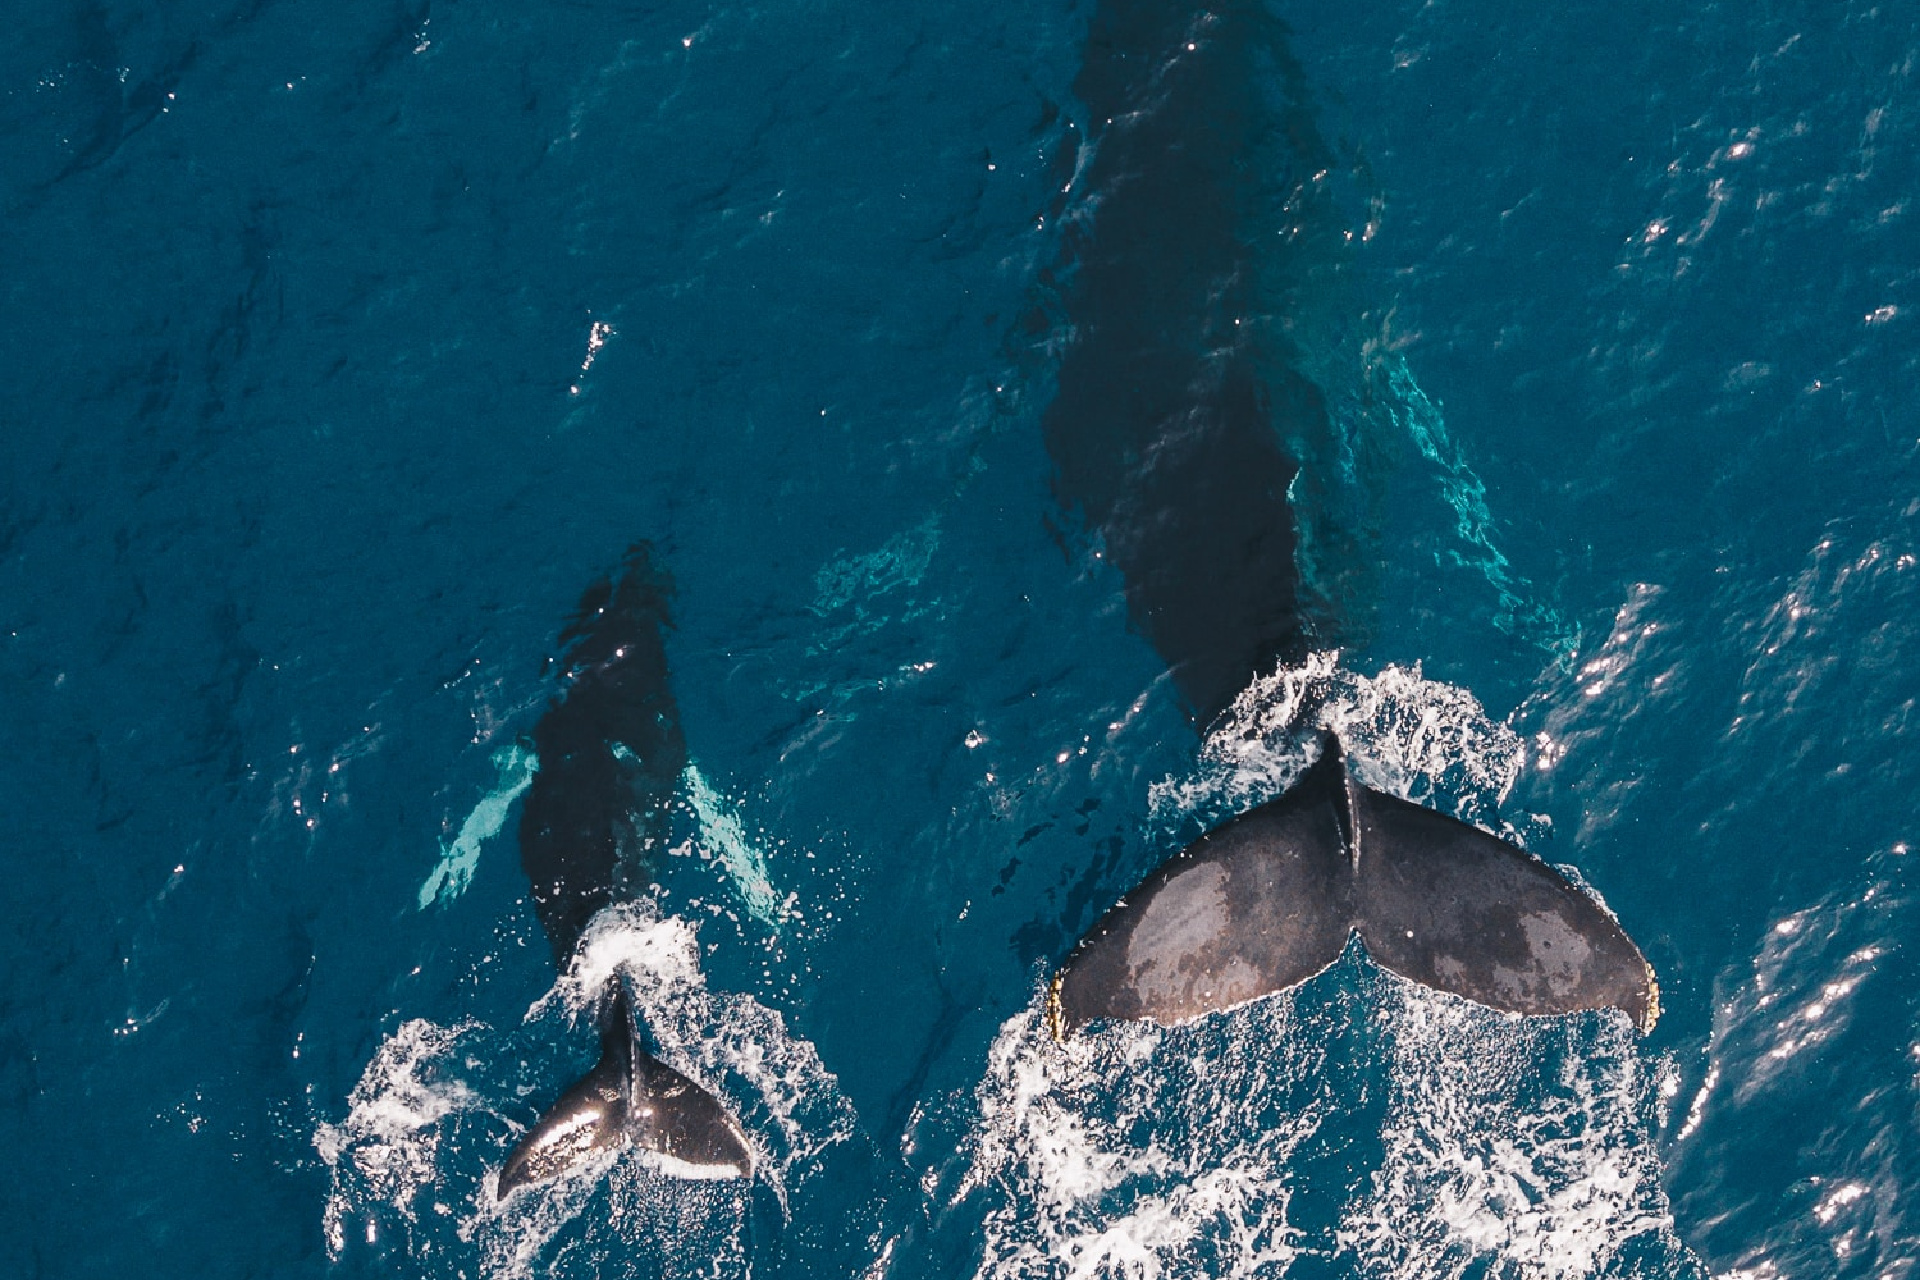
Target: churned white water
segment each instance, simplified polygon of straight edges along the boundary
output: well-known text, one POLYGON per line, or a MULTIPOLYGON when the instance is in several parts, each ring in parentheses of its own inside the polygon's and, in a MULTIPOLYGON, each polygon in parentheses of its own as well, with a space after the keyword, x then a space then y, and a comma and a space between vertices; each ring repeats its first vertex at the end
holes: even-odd
POLYGON ((1328 1104, 1323 1095, 1291 1114, 1275 1114, 1272 1093, 1283 1084, 1317 1070, 1316 1051, 1306 1038, 1287 1035, 1291 1003, 1284 996, 1226 1014, 1236 1032, 1223 1040, 1185 1030, 1129 1024, 1055 1045, 1035 1009, 1007 1021, 993 1046, 987 1074, 977 1093, 978 1119, 967 1169, 955 1199, 977 1198, 987 1205, 979 1277, 1071 1277, 1250 1276, 1281 1268, 1298 1253, 1298 1234, 1287 1222, 1292 1186, 1287 1166, 1297 1146, 1318 1128, 1328 1104), (1203 1038, 1211 1052, 1193 1052, 1203 1038))

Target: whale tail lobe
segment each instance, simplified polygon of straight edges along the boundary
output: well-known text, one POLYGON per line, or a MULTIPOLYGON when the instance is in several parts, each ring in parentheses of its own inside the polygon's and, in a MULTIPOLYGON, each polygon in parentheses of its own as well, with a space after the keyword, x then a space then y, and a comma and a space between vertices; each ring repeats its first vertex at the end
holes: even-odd
POLYGON ((503 1198, 519 1186, 550 1180, 599 1153, 631 1145, 665 1158, 673 1172, 695 1177, 723 1178, 751 1176, 752 1159, 742 1133, 723 1105, 711 1093, 643 1050, 625 984, 616 978, 611 999, 602 1017, 602 1054, 596 1065, 562 1095, 509 1153, 497 1180, 497 1195, 503 1198))
POLYGON ((1100 1017, 1179 1023, 1296 985, 1331 965, 1356 933, 1377 965, 1415 981, 1500 1010, 1535 1016, 1615 1007, 1647 1031, 1658 1016, 1658 986, 1644 957, 1610 914, 1553 868, 1503 840, 1445 815, 1362 786, 1350 775, 1337 739, 1327 732, 1321 757, 1289 792, 1216 828, 1169 860, 1097 923, 1064 963, 1050 991, 1048 1017, 1056 1038, 1100 1017))

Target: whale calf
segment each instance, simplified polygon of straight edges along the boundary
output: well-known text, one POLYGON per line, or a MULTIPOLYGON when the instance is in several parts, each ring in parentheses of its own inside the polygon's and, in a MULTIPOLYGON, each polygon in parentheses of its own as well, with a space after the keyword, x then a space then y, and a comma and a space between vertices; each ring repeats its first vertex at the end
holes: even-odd
MULTIPOLYGON (((519 834, 521 862, 557 965, 564 970, 594 914, 620 898, 630 898, 646 888, 650 863, 665 848, 670 807, 688 756, 669 680, 664 634, 670 626, 671 582, 644 541, 629 549, 619 574, 591 585, 560 638, 563 687, 532 731, 539 765, 524 799, 519 834)), ((751 1176, 752 1158, 739 1127, 716 1097, 646 1051, 624 977, 615 976, 600 997, 601 1059, 545 1112, 507 1156, 497 1180, 497 1195, 558 1175, 595 1153, 632 1144, 702 1176, 751 1176)))
MULTIPOLYGON (((1327 467, 1341 449, 1325 396, 1303 367, 1297 306, 1335 266, 1328 248, 1345 242, 1324 183, 1334 156, 1319 138, 1281 27, 1256 0, 1226 0, 1203 11, 1178 0, 1099 0, 1074 88, 1091 124, 1078 169, 1081 192, 1055 273, 1065 317, 1056 395, 1042 419, 1056 499, 1122 576, 1130 624, 1156 648, 1197 727, 1207 729, 1250 682, 1326 643, 1343 602, 1324 598, 1338 571, 1308 582, 1301 570, 1311 516, 1295 498, 1328 483, 1303 469, 1303 453, 1327 467)), ((1608 913, 1549 866, 1491 834, 1358 784, 1330 732, 1316 762, 1284 797, 1234 818, 1173 857, 1103 917, 1064 961, 1048 992, 1048 1020, 1056 1038, 1100 1017, 1180 1022, 1298 984, 1329 966, 1356 933, 1376 963, 1428 986, 1522 1015, 1617 1007, 1647 1030, 1658 1015, 1658 989, 1645 958, 1608 913)))

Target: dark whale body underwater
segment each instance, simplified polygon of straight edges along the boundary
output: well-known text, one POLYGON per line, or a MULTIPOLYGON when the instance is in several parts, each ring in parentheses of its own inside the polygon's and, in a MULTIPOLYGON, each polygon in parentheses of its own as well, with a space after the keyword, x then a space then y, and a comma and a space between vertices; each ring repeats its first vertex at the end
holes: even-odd
MULTIPOLYGON (((560 638, 563 687, 532 732, 539 765, 524 800, 519 832, 521 860, 557 966, 565 969, 592 917, 603 908, 646 888, 650 860, 665 848, 671 802, 688 758, 669 678, 664 633, 670 626, 671 583, 646 543, 630 548, 618 577, 593 584, 560 638)), ((633 1144, 713 1176, 748 1176, 753 1164, 743 1136, 723 1105, 704 1089, 645 1051, 624 979, 616 976, 604 994, 600 1018, 602 1056, 594 1068, 563 1093, 510 1152, 498 1177, 498 1194, 555 1176, 597 1151, 633 1144)))
POLYGON ((1286 104, 1268 104, 1264 93, 1285 70, 1261 55, 1259 7, 1241 1, 1227 14, 1198 13, 1175 0, 1105 0, 1095 11, 1076 88, 1094 131, 1083 173, 1084 209, 1068 223, 1062 277, 1069 334, 1043 431, 1060 504, 1077 515, 1124 578, 1130 620, 1163 657, 1182 696, 1202 724, 1211 721, 1255 675, 1306 652, 1309 640, 1288 491, 1301 471, 1276 427, 1324 423, 1327 411, 1317 386, 1271 355, 1277 343, 1262 340, 1261 273, 1248 248, 1279 187, 1309 185, 1300 173, 1260 171, 1259 158, 1324 168, 1318 140, 1279 149, 1262 140, 1286 104))
MULTIPOLYGON (((1279 23, 1253 0, 1231 0, 1203 12, 1169 0, 1100 0, 1075 88, 1090 121, 1057 286, 1066 327, 1055 398, 1042 423, 1058 501, 1122 576, 1130 624, 1155 647, 1198 727, 1207 729, 1251 681, 1321 645, 1336 644, 1340 604, 1301 572, 1314 515, 1298 497, 1325 482, 1302 465, 1337 453, 1326 397, 1299 365, 1291 308, 1339 232, 1324 183, 1333 155, 1317 134, 1279 23)), ((1611 915, 1546 864, 1480 829, 1358 784, 1331 732, 1322 733, 1319 759, 1286 794, 1215 829, 1162 865, 1095 924, 1062 965, 1048 995, 1048 1020, 1056 1038, 1102 1017, 1177 1023, 1293 986, 1327 968, 1357 934, 1375 963, 1411 979, 1501 1010, 1531 1015, 1618 1008, 1647 1030, 1658 1015, 1658 991, 1648 964, 1611 915)))

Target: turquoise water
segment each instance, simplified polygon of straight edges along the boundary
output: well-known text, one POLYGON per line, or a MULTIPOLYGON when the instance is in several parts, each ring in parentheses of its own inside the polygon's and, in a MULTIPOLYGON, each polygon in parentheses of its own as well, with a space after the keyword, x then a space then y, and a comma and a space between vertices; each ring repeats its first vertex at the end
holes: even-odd
POLYGON ((1106 568, 1058 536, 1039 424, 1052 386, 1047 329, 1027 322, 1073 205, 1074 78, 1090 7, 312 6, 281 1, 162 10, 115 3, 14 10, 0 64, 0 353, 10 394, 0 428, 0 787, 9 903, 0 959, 0 1267, 19 1276, 1908 1276, 1920 1257, 1920 1051, 1913 809, 1920 521, 1915 316, 1918 17, 1892 6, 1281 5, 1348 232, 1300 315, 1300 352, 1380 488, 1348 644, 1251 687, 1224 733, 1197 738, 1106 568), (1667 1012, 1647 1039, 1606 1015, 1523 1024, 1406 986, 1353 955, 1299 992, 1177 1030, 1114 1029, 1058 1051, 1039 1028, 1040 984, 1099 910, 1203 826, 1281 788, 1303 762, 1288 713, 1312 701, 1341 726, 1368 780, 1507 832, 1598 890, 1659 971, 1667 1012), (692 765, 657 897, 603 922, 575 974, 556 983, 512 845, 520 743, 552 692, 542 667, 578 594, 641 536, 657 542, 681 586, 670 656, 692 765), (753 1185, 663 1180, 639 1158, 499 1207, 487 1188, 513 1138, 593 1054, 582 994, 616 965, 632 973, 661 1053, 726 1097, 761 1155, 753 1185))

